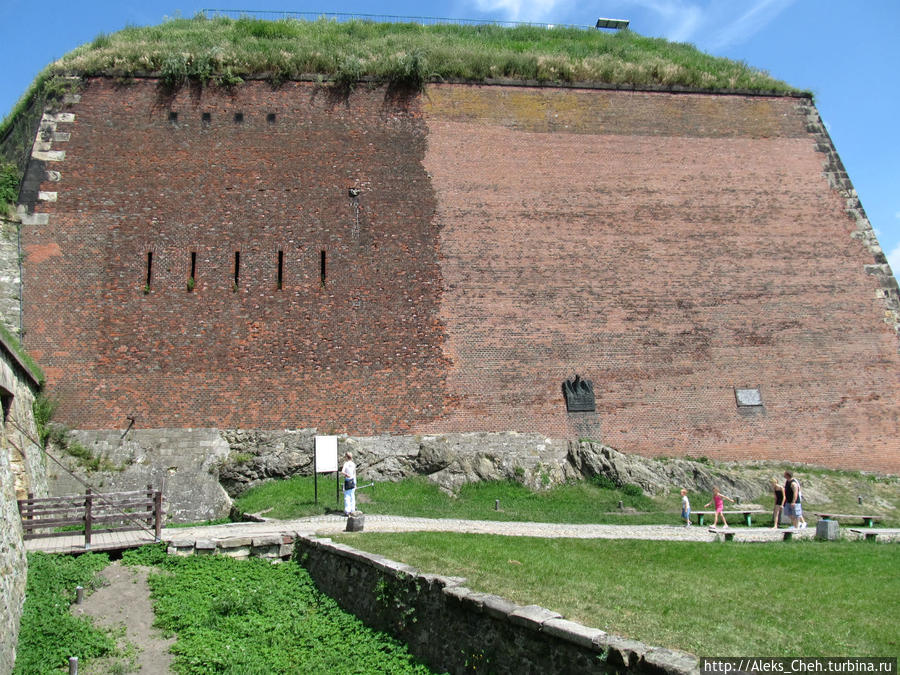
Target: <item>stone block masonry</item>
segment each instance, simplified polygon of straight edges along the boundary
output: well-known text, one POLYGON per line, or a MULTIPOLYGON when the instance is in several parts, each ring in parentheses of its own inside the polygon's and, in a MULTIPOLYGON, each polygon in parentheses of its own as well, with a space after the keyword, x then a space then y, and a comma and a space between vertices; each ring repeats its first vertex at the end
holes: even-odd
POLYGON ((425 96, 395 99, 382 89, 359 87, 346 98, 314 83, 247 83, 229 92, 215 89, 165 96, 151 79, 124 86, 92 78, 76 102, 51 120, 31 165, 41 169, 23 220, 25 340, 59 399, 58 420, 78 429, 123 429, 132 417, 137 428, 314 429, 357 436, 516 431, 558 439, 588 438, 639 454, 734 459, 788 459, 845 468, 900 472, 900 344, 897 285, 811 102, 803 98, 492 86, 430 85, 425 96), (576 374, 594 383, 597 413, 567 413, 560 384, 576 374), (758 389, 760 405, 739 407, 736 389, 758 389))
POLYGON ((32 407, 35 392, 38 388, 37 378, 19 359, 4 338, 0 337, 0 398, 2 402, 0 433, 0 524, 0 596, 0 675, 12 672, 15 659, 17 638, 24 601, 27 576, 27 564, 21 522, 16 500, 32 492, 38 496, 47 496, 47 486, 43 458, 38 447, 30 439, 36 436, 32 407))

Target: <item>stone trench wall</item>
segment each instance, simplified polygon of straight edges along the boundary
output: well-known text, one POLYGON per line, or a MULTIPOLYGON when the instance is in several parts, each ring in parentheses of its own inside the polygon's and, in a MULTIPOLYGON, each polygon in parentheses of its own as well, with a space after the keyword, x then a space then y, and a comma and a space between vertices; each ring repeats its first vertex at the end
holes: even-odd
POLYGON ((21 526, 15 499, 15 492, 13 488, 12 473, 8 455, 8 448, 4 445, 0 451, 0 519, 5 525, 0 530, 0 604, 3 608, 0 612, 0 634, 4 635, 0 643, 0 673, 11 673, 15 658, 15 648, 24 600, 27 566, 21 526))
POLYGON ((15 659, 17 637, 25 596, 27 565, 23 535, 16 499, 23 497, 28 491, 40 496, 46 495, 47 489, 43 459, 37 446, 29 440, 36 437, 32 408, 34 393, 38 385, 37 379, 17 358, 4 339, 0 336, 0 390, 3 400, 2 428, 0 432, 0 521, 4 524, 0 529, 0 633, 0 675, 11 672, 15 659))
POLYGON ((307 569, 320 590, 332 597, 346 610, 352 612, 370 626, 387 632, 407 643, 412 653, 436 670, 458 673, 484 669, 500 674, 583 673, 625 672, 634 673, 681 674, 698 671, 698 660, 692 654, 649 646, 566 620, 559 614, 536 605, 518 606, 499 596, 476 592, 464 586, 464 579, 423 574, 411 567, 325 539, 299 537, 295 545, 295 559, 307 569))

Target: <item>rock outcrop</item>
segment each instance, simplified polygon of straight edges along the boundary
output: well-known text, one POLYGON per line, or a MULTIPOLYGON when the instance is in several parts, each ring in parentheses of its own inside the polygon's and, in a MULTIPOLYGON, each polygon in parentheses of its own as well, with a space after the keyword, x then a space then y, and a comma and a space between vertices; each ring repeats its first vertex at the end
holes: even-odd
POLYGON ((685 488, 692 492, 711 492, 714 486, 718 486, 722 492, 745 501, 756 497, 769 488, 761 479, 746 478, 729 471, 696 461, 681 459, 658 460, 637 455, 629 455, 600 444, 589 442, 572 443, 567 458, 580 477, 606 476, 618 486, 629 484, 639 485, 647 494, 658 494, 685 488))

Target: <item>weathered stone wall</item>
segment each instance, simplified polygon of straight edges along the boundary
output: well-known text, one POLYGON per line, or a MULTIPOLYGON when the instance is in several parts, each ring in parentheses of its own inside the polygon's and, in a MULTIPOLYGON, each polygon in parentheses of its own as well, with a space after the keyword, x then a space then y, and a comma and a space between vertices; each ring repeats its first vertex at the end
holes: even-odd
POLYGON ((0 524, 0 596, 0 675, 11 672, 14 663, 19 625, 25 594, 27 567, 22 529, 16 499, 25 497, 28 492, 34 492, 36 496, 47 496, 47 487, 43 459, 39 450, 32 440, 36 435, 32 409, 34 394, 38 386, 37 379, 19 360, 4 339, 0 338, 0 398, 2 402, 0 437, 0 524))
POLYGON ((342 608, 353 613, 370 626, 388 632, 406 643, 413 653, 439 672, 461 673, 476 670, 502 674, 585 673, 619 672, 669 674, 696 672, 698 661, 695 656, 682 652, 651 647, 566 620, 559 614, 538 606, 518 606, 498 596, 475 592, 463 586, 464 579, 422 574, 412 567, 323 539, 300 537, 295 542, 295 559, 307 569, 320 590, 334 598, 342 608))
POLYGON ((79 429, 122 429, 132 417, 140 428, 311 428, 354 436, 513 431, 564 440, 587 438, 642 455, 701 456, 719 459, 787 459, 847 468, 900 472, 900 298, 881 249, 811 102, 804 98, 431 84, 426 96, 395 100, 383 89, 359 87, 346 98, 313 83, 287 83, 276 91, 261 83, 163 96, 152 79, 125 86, 95 78, 66 112, 46 116, 32 158, 25 200, 23 219, 26 343, 46 369, 62 422, 79 429), (560 385, 576 373, 594 382, 598 412, 567 414, 560 385), (763 405, 750 409, 737 406, 735 388, 758 388, 763 405))
POLYGON ((12 219, 0 217, 0 320, 8 331, 15 336, 19 335, 21 302, 21 280, 19 260, 18 222, 12 219))
POLYGON ((0 447, 0 521, 3 525, 0 529, 0 636, 0 674, 7 675, 11 672, 15 660, 16 646, 22 609, 24 604, 27 567, 22 529, 16 501, 16 495, 13 485, 13 474, 9 459, 9 447, 4 441, 0 447))
POLYGON ((218 481, 219 469, 229 455, 228 445, 217 430, 122 430, 109 431, 81 431, 70 434, 95 456, 103 458, 115 470, 87 472, 77 460, 59 453, 65 468, 53 464, 49 472, 51 492, 56 495, 83 494, 86 483, 97 491, 108 492, 142 489, 149 485, 162 491, 167 520, 174 522, 202 521, 226 517, 230 512, 231 500, 218 481))

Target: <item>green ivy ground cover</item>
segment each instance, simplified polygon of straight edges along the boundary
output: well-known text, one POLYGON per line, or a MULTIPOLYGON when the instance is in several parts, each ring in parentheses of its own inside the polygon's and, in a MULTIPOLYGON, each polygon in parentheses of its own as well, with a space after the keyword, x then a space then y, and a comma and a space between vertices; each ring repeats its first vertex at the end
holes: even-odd
POLYGON ((109 631, 95 628, 87 618, 72 616, 70 606, 75 600, 77 585, 89 590, 97 586, 97 574, 110 562, 105 554, 86 554, 76 557, 33 553, 28 555, 28 573, 25 605, 21 620, 14 675, 41 675, 45 673, 59 673, 68 663, 69 657, 78 656, 80 660, 107 655, 115 651, 115 640, 109 631))
POLYGON ((327 674, 366 673, 426 674, 432 672, 412 656, 404 645, 386 634, 370 630, 352 615, 341 610, 333 600, 316 589, 304 568, 292 562, 274 565, 262 559, 238 560, 222 556, 167 557, 159 547, 147 547, 124 556, 125 563, 152 563, 160 569, 148 578, 158 626, 178 638, 173 648, 176 672, 195 674, 218 673, 250 674, 305 673, 327 674))
MULTIPOLYGON (((292 562, 275 565, 259 559, 241 561, 222 556, 179 558, 166 556, 163 547, 152 546, 126 552, 122 562, 155 566, 158 570, 148 577, 159 628, 176 636, 174 671, 186 674, 228 673, 244 675, 290 673, 340 674, 351 673, 429 674, 430 670, 416 660, 403 644, 385 634, 371 630, 315 588, 306 570, 292 562)), ((78 584, 89 592, 98 585, 98 574, 110 561, 105 554, 85 554, 77 557, 36 553, 30 555, 25 607, 21 624, 14 675, 57 674, 67 668, 69 656, 78 656, 81 667, 88 667, 92 659, 117 653, 115 633, 95 627, 88 618, 73 616, 70 611, 78 584)))

